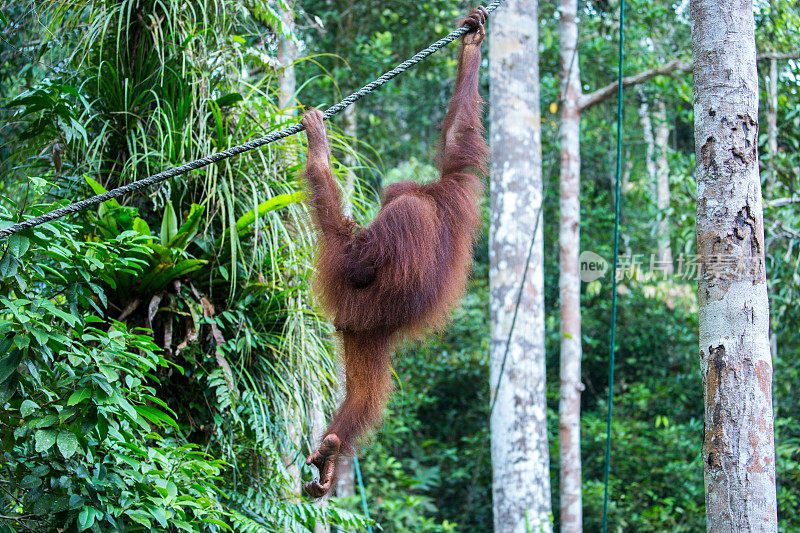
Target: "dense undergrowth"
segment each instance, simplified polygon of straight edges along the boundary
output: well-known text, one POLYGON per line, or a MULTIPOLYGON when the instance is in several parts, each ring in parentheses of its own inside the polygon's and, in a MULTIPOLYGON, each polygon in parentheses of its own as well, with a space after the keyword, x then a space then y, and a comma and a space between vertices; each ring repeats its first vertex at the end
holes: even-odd
MULTIPOLYGON (((313 422, 331 402, 335 377, 329 331, 316 315, 308 291, 312 250, 299 173, 302 141, 299 137, 167 182, 155 188, 22 233, 4 242, 0 264, 0 437, 4 446, 0 470, 0 527, 6 531, 171 531, 304 531, 323 521, 357 528, 364 520, 335 506, 319 507, 299 496, 301 472, 313 422)), ((2 67, 4 103, 1 224, 9 225, 22 212, 32 215, 263 134, 294 118, 295 112, 276 108, 272 84, 275 70, 268 47, 282 35, 277 14, 269 3, 250 5, 224 0, 195 3, 120 0, 116 2, 45 2, 34 15, 21 6, 3 7, 3 24, 17 27, 19 44, 34 33, 47 40, 39 63, 22 54, 2 67), (274 74, 254 77, 247 70, 261 68, 274 74)))

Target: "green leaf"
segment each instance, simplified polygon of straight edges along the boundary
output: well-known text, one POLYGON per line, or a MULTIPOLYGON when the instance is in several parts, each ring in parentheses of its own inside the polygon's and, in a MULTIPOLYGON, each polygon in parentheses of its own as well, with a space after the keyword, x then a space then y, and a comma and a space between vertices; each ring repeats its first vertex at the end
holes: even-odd
POLYGON ((119 375, 116 369, 110 366, 101 364, 100 363, 99 368, 100 372, 105 376, 109 383, 113 383, 119 379, 119 375))
POLYGON ((30 344, 30 338, 28 335, 18 334, 14 336, 14 342, 17 347, 21 350, 25 350, 30 344))
POLYGON ((68 509, 68 507, 70 496, 65 495, 58 498, 53 504, 51 509, 53 513, 57 513, 62 512, 68 509))
POLYGON ((47 452, 55 443, 58 433, 56 430, 48 429, 38 429, 35 434, 35 451, 39 453, 47 452))
POLYGON ((186 259, 180 261, 176 264, 165 269, 156 276, 146 281, 142 281, 141 285, 142 289, 152 292, 157 291, 163 288, 173 280, 179 278, 199 269, 208 263, 208 260, 196 259, 186 259))
POLYGON ((101 441, 105 441, 108 434, 108 422, 105 417, 101 415, 102 416, 98 416, 96 427, 97 427, 99 437, 101 441))
POLYGON ((242 95, 238 93, 228 93, 216 99, 216 102, 219 107, 223 107, 228 106, 241 101, 244 99, 242 95))
MULTIPOLYGON (((92 188, 93 192, 97 195, 102 194, 108 192, 105 188, 92 178, 88 176, 83 176, 88 185, 92 188)), ((120 208, 121 206, 117 200, 112 198, 113 199, 108 200, 101 205, 106 203, 113 208, 120 208)))
POLYGON ((84 507, 80 513, 78 517, 78 527, 79 531, 83 531, 90 528, 94 524, 94 520, 95 516, 94 509, 90 507, 84 507))
POLYGON ((50 338, 50 335, 46 332, 40 329, 31 326, 30 331, 34 336, 36 340, 41 346, 45 346, 50 338))
POLYGON ((179 429, 177 422, 173 418, 159 410, 149 406, 134 406, 135 410, 142 416, 156 425, 161 426, 167 424, 176 428, 179 429))
POLYGON ((80 321, 80 317, 70 314, 66 313, 57 307, 53 303, 48 300, 46 300, 41 303, 48 311, 62 319, 68 323, 70 327, 74 327, 80 321))
POLYGON ((136 217, 133 222, 132 229, 142 236, 147 236, 147 237, 151 236, 151 231, 147 223, 143 219, 136 217))
POLYGON ((13 277, 17 273, 19 262, 13 254, 4 254, 0 260, 0 277, 4 278, 7 277, 13 277))
POLYGON ((70 117, 70 121, 71 129, 77 131, 80 135, 84 142, 84 144, 88 144, 88 138, 87 133, 85 129, 82 124, 77 121, 74 117, 70 117))
POLYGON ((224 522, 221 521, 217 519, 211 518, 203 518, 203 519, 199 521, 203 523, 208 523, 217 525, 227 530, 232 530, 230 526, 224 522))
POLYGON ((31 475, 27 475, 22 478, 20 484, 21 488, 26 489, 30 489, 38 487, 42 484, 42 480, 38 477, 31 475))
POLYGON ((48 414, 37 420, 34 420, 32 427, 44 428, 49 427, 53 425, 58 422, 58 416, 54 414, 48 414))
POLYGON ((7 107, 21 106, 23 105, 26 107, 24 115, 34 111, 53 107, 55 102, 52 97, 43 91, 35 91, 35 92, 23 94, 7 103, 7 107))
POLYGON ((0 360, 0 383, 4 383, 16 370, 23 357, 23 351, 16 349, 12 349, 7 355, 0 360))
POLYGON ((109 403, 117 405, 121 408, 130 419, 132 421, 138 421, 137 412, 127 399, 122 396, 120 396, 117 392, 112 390, 108 400, 109 403))
POLYGON ((134 521, 146 527, 147 529, 151 528, 151 522, 148 514, 140 510, 129 509, 124 512, 128 516, 134 521))
POLYGON ((58 434, 57 445, 63 457, 66 459, 74 455, 78 447, 78 441, 74 433, 67 431, 62 431, 58 434))
POLYGON ((170 501, 174 501, 177 497, 178 490, 176 484, 170 481, 168 481, 166 485, 167 494, 168 496, 170 501))
POLYGON ((27 417, 35 411, 39 407, 36 403, 31 400, 27 399, 28 400, 23 401, 20 407, 20 413, 23 418, 27 417))
POLYGON ((161 226, 160 239, 162 245, 167 246, 170 241, 174 238, 178 230, 177 217, 171 202, 167 202, 166 204, 161 226))
POLYGON ((69 500, 69 509, 73 510, 81 507, 84 505, 84 501, 83 497, 77 494, 71 494, 69 500))
POLYGON ((47 494, 37 500, 33 508, 33 513, 38 516, 44 516, 49 513, 53 505, 55 498, 53 495, 47 494))
POLYGON ((163 509, 161 508, 154 508, 152 511, 152 516, 158 521, 159 525, 163 528, 167 528, 167 519, 163 509))
POLYGON ((27 251, 29 247, 30 242, 28 238, 19 234, 15 234, 8 238, 8 251, 14 255, 18 257, 24 255, 27 251))
POLYGON ((80 430, 83 435, 87 435, 95 428, 98 423, 98 410, 95 405, 91 405, 91 406, 84 414, 80 422, 80 430))
POLYGON ((306 197, 306 193, 301 191, 290 194, 281 194, 263 202, 254 210, 250 210, 239 218, 236 223, 237 232, 241 234, 245 232, 255 221, 257 217, 262 217, 269 212, 282 208, 293 203, 303 201, 306 197))
POLYGON ((72 393, 67 402, 67 405, 70 406, 78 404, 87 399, 91 398, 92 394, 92 390, 89 388, 82 388, 72 393))
POLYGON ((192 204, 186 222, 178 229, 176 234, 169 242, 166 246, 174 248, 184 249, 187 245, 194 237, 200 224, 205 207, 197 204, 192 204))

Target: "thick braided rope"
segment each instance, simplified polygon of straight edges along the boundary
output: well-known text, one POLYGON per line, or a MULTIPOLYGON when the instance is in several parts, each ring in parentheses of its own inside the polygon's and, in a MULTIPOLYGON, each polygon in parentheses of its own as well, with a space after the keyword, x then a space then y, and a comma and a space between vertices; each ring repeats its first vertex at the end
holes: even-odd
MULTIPOLYGON (((101 194, 56 209, 43 214, 0 229, 0 237, 7 237, 26 229, 31 228, 111 199, 122 196, 130 192, 157 184, 169 179, 209 165, 216 162, 253 150, 278 140, 300 132, 305 129, 300 123, 287 128, 207 156, 161 172, 101 194)), ((376 79, 329 108, 324 113, 325 120, 332 117, 395 77, 465 34, 470 28, 464 25, 455 30, 376 79)), ((494 0, 484 8, 491 14, 504 0, 494 0)))

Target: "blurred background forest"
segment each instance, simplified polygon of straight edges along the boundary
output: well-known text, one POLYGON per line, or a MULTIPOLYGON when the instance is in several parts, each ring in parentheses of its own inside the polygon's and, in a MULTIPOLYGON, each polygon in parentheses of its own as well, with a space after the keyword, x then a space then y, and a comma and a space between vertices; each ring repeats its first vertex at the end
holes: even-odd
MULTIPOLYGON (((95 530, 313 531, 325 522, 347 531, 365 528, 358 492, 319 506, 299 493, 300 480, 312 477, 303 460, 336 400, 338 380, 331 326, 319 315, 309 289, 315 240, 301 190, 305 138, 302 134, 15 236, 0 244, 0 531, 95 530)), ((448 0, 402 3, 382 1, 172 0, 0 1, 0 224, 43 212, 293 124, 307 107, 325 108, 451 30, 471 4, 448 0)), ((702 461, 703 402, 697 352, 694 150, 691 73, 677 72, 626 91, 624 115, 622 253, 641 257, 641 272, 620 284, 610 522, 620 531, 698 531, 705 527, 702 461), (667 221, 675 273, 652 273, 649 260, 658 247, 657 223, 667 221), (656 206, 653 168, 667 165, 670 205, 656 206)), ((361 465, 371 517, 385 531, 491 531, 492 521, 489 407, 488 231, 481 232, 469 291, 447 330, 403 348, 396 359, 396 389, 382 428, 361 448, 361 465)), ((798 305, 800 270, 800 60, 777 60, 776 151, 767 144, 769 58, 759 61, 762 98, 760 147, 772 319, 779 514, 783 531, 800 531, 800 345, 798 305)), ((443 50, 332 121, 335 171, 351 193, 355 218, 366 223, 375 209, 380 187, 400 179, 430 180, 437 133, 455 79, 455 46, 443 50)), ((548 397, 553 509, 558 509, 558 271, 559 73, 557 5, 539 3, 548 397)), ((600 280, 582 284, 583 355, 582 443, 585 528, 600 530, 611 285, 600 280)), ((609 259, 612 253, 615 101, 611 98, 584 111, 582 127, 581 249, 609 259)), ((627 71, 633 73, 676 60, 692 61, 687 3, 630 0, 626 17, 627 71)), ((586 94, 615 80, 618 4, 613 0, 579 2, 580 70, 586 94)), ((756 1, 758 53, 800 51, 800 4, 795 0, 756 1)))

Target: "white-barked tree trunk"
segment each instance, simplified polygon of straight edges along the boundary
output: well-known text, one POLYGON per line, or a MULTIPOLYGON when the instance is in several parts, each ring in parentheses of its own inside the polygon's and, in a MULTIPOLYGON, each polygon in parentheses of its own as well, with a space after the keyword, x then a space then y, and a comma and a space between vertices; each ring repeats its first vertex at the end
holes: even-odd
POLYGON ((702 453, 705 473, 707 528, 712 532, 777 531, 777 514, 772 393, 772 364, 769 341, 769 312, 765 264, 762 200, 758 161, 758 92, 753 5, 751 0, 691 0, 692 34, 694 61, 694 101, 697 195, 697 239, 701 273, 699 281, 699 351, 705 403, 705 427, 702 453))
POLYGON ((656 229, 657 245, 657 257, 660 271, 668 275, 673 274, 673 260, 671 248, 669 210, 670 202, 669 167, 668 155, 669 147, 669 126, 667 120, 666 107, 662 99, 655 99, 653 117, 655 121, 655 147, 657 152, 655 181, 656 205, 659 212, 659 218, 656 229))
POLYGON ((562 104, 560 122, 560 196, 559 243, 560 349, 559 428, 560 469, 560 530, 565 533, 579 533, 582 529, 582 498, 581 485, 582 473, 580 449, 580 405, 583 386, 581 379, 582 348, 581 344, 580 271, 580 130, 581 111, 579 101, 581 94, 578 48, 577 0, 561 0, 559 4, 560 18, 560 91, 562 104))
POLYGON ((489 33, 491 140, 492 151, 491 177, 490 298, 492 332, 491 355, 491 395, 497 398, 491 417, 491 443, 493 478, 494 531, 506 533, 549 532, 551 511, 545 385, 544 318, 542 225, 539 224, 518 314, 502 376, 497 386, 529 247, 542 200, 538 49, 538 4, 536 0, 509 0, 490 17, 489 33))

